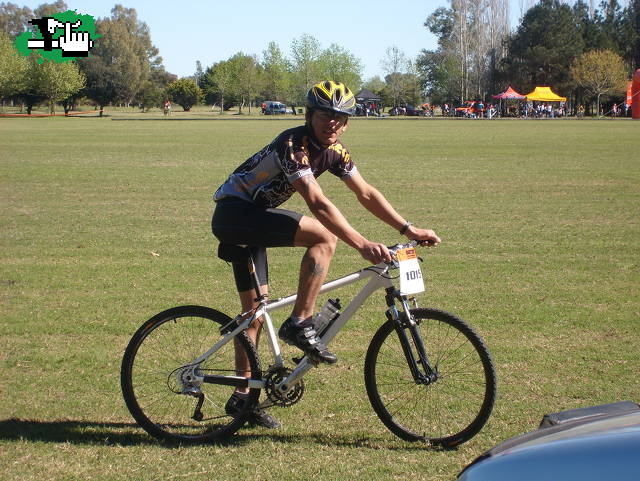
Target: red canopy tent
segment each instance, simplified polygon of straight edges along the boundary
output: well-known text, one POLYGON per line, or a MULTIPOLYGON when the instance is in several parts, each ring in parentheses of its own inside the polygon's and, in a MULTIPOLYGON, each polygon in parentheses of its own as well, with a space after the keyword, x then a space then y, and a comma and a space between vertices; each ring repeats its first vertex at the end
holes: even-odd
POLYGON ((510 86, 505 91, 499 94, 491 96, 495 99, 501 99, 499 100, 508 99, 517 99, 522 100, 526 98, 526 96, 522 95, 517 92, 510 86))
POLYGON ((505 102, 504 106, 502 101, 515 100, 525 100, 526 96, 520 94, 516 91, 510 86, 505 90, 506 91, 491 97, 500 101, 500 111, 502 116, 507 115, 517 115, 517 110, 513 105, 509 108, 509 102, 505 102), (508 112, 509 109, 511 112, 508 112))

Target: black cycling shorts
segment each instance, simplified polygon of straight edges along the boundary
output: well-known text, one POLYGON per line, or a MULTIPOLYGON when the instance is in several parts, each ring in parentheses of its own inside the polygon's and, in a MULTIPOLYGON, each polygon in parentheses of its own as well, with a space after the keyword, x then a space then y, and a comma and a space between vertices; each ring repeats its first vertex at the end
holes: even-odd
MULTIPOLYGON (((257 275, 261 285, 268 285, 268 263, 266 251, 266 247, 277 247, 294 246, 294 240, 302 214, 283 209, 273 208, 264 208, 238 198, 223 198, 216 203, 212 219, 212 232, 222 242, 230 244, 249 246, 252 252, 257 275)), ((240 292, 252 289, 249 271, 245 262, 232 262, 237 290, 240 292)))

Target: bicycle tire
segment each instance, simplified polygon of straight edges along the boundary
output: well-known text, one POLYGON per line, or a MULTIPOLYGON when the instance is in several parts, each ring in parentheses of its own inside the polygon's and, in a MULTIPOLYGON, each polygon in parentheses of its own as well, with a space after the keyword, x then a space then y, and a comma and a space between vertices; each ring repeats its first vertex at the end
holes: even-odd
POLYGON ((378 329, 369 346, 365 361, 365 383, 368 396, 374 411, 387 428, 402 439, 409 441, 423 441, 435 446, 452 447, 467 441, 477 434, 487 421, 492 411, 496 396, 497 383, 495 371, 488 349, 478 334, 463 320, 452 314, 434 309, 412 309, 411 314, 416 321, 429 361, 439 376, 438 380, 428 385, 416 383, 409 368, 396 331, 394 321, 389 320, 378 329))
MULTIPOLYGON (((179 306, 159 313, 144 323, 132 337, 124 353, 121 369, 121 386, 125 402, 131 414, 142 428, 157 439, 173 442, 188 442, 223 441, 233 435, 245 422, 248 415, 258 401, 260 389, 252 388, 242 409, 231 417, 225 411, 225 404, 234 391, 234 387, 207 383, 203 383, 197 388, 203 395, 185 393, 178 377, 181 369, 209 349, 219 337, 219 327, 231 321, 228 316, 216 310, 200 306, 179 306), (199 415, 195 413, 199 399, 204 401, 199 415)), ((243 350, 249 361, 252 379, 261 379, 259 358, 254 345, 245 332, 240 332, 233 341, 229 342, 200 365, 200 372, 204 374, 236 375, 234 344, 243 350)))

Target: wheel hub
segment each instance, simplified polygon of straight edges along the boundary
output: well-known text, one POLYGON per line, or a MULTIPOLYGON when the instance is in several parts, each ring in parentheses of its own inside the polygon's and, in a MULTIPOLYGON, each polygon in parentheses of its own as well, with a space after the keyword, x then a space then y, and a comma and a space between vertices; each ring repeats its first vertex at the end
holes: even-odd
POLYGON ((177 369, 169 376, 168 383, 170 389, 174 392, 184 394, 191 394, 194 392, 200 392, 200 388, 203 382, 203 376, 199 374, 198 365, 188 365, 177 369))

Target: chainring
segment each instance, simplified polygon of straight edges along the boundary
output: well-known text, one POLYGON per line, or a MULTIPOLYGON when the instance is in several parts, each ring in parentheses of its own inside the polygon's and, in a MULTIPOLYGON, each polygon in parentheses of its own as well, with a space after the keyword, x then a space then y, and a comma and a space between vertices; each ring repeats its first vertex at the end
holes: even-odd
POLYGON ((298 380, 287 392, 283 393, 276 389, 276 386, 285 379, 292 371, 285 367, 276 367, 270 367, 265 376, 265 381, 266 381, 264 389, 269 400, 274 405, 285 407, 291 406, 297 403, 302 397, 304 393, 304 383, 302 379, 298 380))

